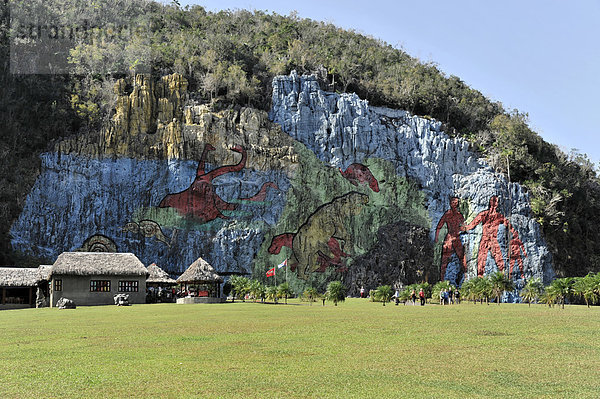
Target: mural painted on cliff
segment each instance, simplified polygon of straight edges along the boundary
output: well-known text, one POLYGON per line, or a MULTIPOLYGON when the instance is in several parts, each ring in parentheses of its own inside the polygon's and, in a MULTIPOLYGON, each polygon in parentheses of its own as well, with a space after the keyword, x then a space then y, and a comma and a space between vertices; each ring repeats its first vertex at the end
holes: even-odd
MULTIPOLYGON (((524 245, 518 249, 524 255, 516 257, 516 248, 509 258, 524 271, 517 277, 538 278, 548 282, 553 276, 552 259, 541 233, 540 227, 532 216, 527 191, 517 184, 508 182, 473 152, 468 141, 446 135, 440 122, 415 116, 405 111, 371 106, 355 94, 336 94, 323 92, 314 76, 300 76, 293 71, 289 76, 277 76, 273 82, 273 106, 269 116, 289 135, 305 145, 324 165, 337 168, 344 173, 351 164, 364 165, 375 158, 388 162, 396 176, 414 181, 424 196, 423 205, 428 216, 431 241, 437 243, 434 247, 435 264, 445 268, 446 279, 454 281, 489 273, 506 265, 499 255, 515 249, 519 242, 511 243, 506 234, 510 224, 518 232, 518 238, 524 245), (469 209, 482 214, 479 224, 464 232, 457 231, 460 216, 455 215, 456 220, 444 215, 448 210, 448 204, 444 199, 451 196, 460 197, 469 209), (510 219, 489 210, 489 198, 498 195, 508 199, 502 202, 510 219), (484 214, 490 219, 482 225, 484 214), (444 241, 435 238, 442 233, 444 241), (438 229, 438 223, 443 220, 443 227, 438 229), (491 261, 486 260, 491 253, 491 261)), ((374 169, 370 168, 383 191, 382 179, 374 169)), ((471 219, 471 212, 461 212, 465 219, 471 219)))
POLYGON ((115 242, 111 238, 101 234, 95 234, 86 239, 80 248, 76 249, 76 251, 81 252, 118 252, 118 248, 115 242))
POLYGON ((287 259, 291 272, 287 274, 288 281, 294 290, 300 292, 308 286, 324 289, 328 281, 341 278, 353 267, 354 259, 370 251, 378 242, 378 234, 383 226, 399 220, 413 220, 423 226, 429 225, 423 205, 423 197, 418 188, 409 180, 398 177, 390 163, 381 159, 366 159, 360 162, 352 162, 345 168, 334 168, 323 163, 302 144, 296 144, 296 151, 299 155, 300 165, 288 191, 286 207, 279 221, 267 234, 254 263, 254 276, 265 276, 265 271, 287 259))
MULTIPOLYGON (((253 273, 254 277, 265 276, 265 271, 287 259, 297 266, 288 278, 293 290, 300 292, 309 285, 322 290, 329 280, 343 278, 351 290, 364 278, 374 288, 392 278, 399 283, 409 283, 435 275, 444 265, 446 278, 458 281, 505 267, 505 259, 509 258, 510 274, 517 263, 521 278, 542 277, 547 281, 552 275, 551 258, 529 207, 527 192, 518 185, 509 184, 469 150, 469 142, 445 135, 439 122, 413 116, 406 112, 371 106, 354 95, 321 92, 316 79, 294 75, 273 80, 273 107, 269 117, 286 133, 267 125, 257 112, 227 111, 230 118, 202 114, 187 119, 199 123, 191 129, 181 121, 177 137, 155 142, 146 150, 146 141, 131 142, 126 128, 120 133, 125 145, 109 147, 110 152, 90 150, 88 157, 64 152, 86 151, 88 140, 80 147, 65 143, 63 152, 42 153, 42 172, 27 199, 23 212, 11 229, 14 249, 53 260, 63 251, 81 248, 91 236, 101 235, 112 240, 119 250, 133 252, 146 264, 157 262, 170 272, 182 271, 201 255, 221 273, 253 273), (417 259, 417 251, 434 251, 435 261, 423 256, 417 265, 406 257, 391 259, 385 255, 406 247, 411 258, 417 259), (489 205, 491 196, 497 196, 507 218, 489 205), (468 220, 470 228, 458 233, 456 228, 468 220), (451 195, 459 198, 455 211, 448 199, 451 195), (505 251, 501 262, 493 253, 505 251), (220 162, 233 154, 235 161, 220 162), (178 159, 185 153, 191 160, 178 159), (242 126, 243 114, 249 126, 242 126)), ((121 113, 125 128, 129 113, 121 113)))
MULTIPOLYGON (((459 203, 459 198, 453 196, 450 200, 450 209, 446 211, 438 223, 436 229, 434 243, 438 242, 440 230, 446 225, 447 231, 443 241, 440 274, 441 280, 445 279, 447 266, 453 254, 456 255, 461 269, 459 273, 463 275, 467 270, 467 262, 463 245, 459 235, 464 228, 464 218, 462 214, 458 209, 459 203)), ((462 276, 456 279, 460 281, 462 276)))
POLYGON ((285 171, 259 171, 248 168, 212 179, 213 190, 220 198, 235 198, 237 210, 227 215, 229 219, 218 218, 206 223, 185 219, 176 208, 161 208, 157 206, 170 193, 184 191, 196 179, 199 169, 219 169, 206 163, 184 160, 140 160, 128 158, 95 158, 46 152, 42 157, 42 172, 29 195, 22 213, 11 229, 13 248, 24 253, 51 260, 56 258, 61 252, 75 250, 82 247, 88 238, 99 234, 112 240, 119 251, 135 253, 145 264, 160 262, 168 271, 181 272, 201 255, 221 272, 249 273, 253 258, 270 226, 277 222, 286 202, 285 192, 289 187, 289 179, 285 171))
MULTIPOLYGON (((310 273, 317 272, 324 272, 328 266, 334 265, 340 267, 342 266, 341 256, 346 257, 350 256, 341 249, 340 242, 347 242, 352 238, 344 225, 352 223, 352 217, 360 212, 363 206, 368 203, 369 199, 367 195, 356 192, 350 192, 318 207, 298 229, 296 233, 284 233, 273 237, 268 251, 272 254, 279 254, 282 246, 286 246, 292 250, 292 258, 290 265, 292 271, 296 270, 299 278, 304 280, 308 279, 310 273)), ((336 270, 343 272, 343 268, 336 270)))
POLYGON ((519 278, 524 279, 522 251, 524 257, 528 257, 525 248, 516 229, 512 226, 507 218, 498 211, 499 196, 494 195, 489 200, 489 204, 487 209, 477 214, 471 222, 465 225, 465 220, 458 208, 461 200, 457 197, 450 197, 450 209, 444 213, 437 224, 434 242, 438 243, 439 233, 445 225, 447 231, 443 242, 440 269, 441 280, 447 279, 446 268, 454 255, 459 267, 456 279, 451 282, 460 284, 468 268, 468 263, 465 249, 461 240, 461 235, 481 225, 480 239, 477 247, 476 270, 477 276, 483 276, 488 264, 488 255, 494 263, 491 267, 495 266, 498 270, 503 272, 505 268, 505 256, 503 252, 504 247, 510 265, 509 278, 512 276, 514 264, 519 264, 519 278), (507 248, 505 234, 500 233, 501 224, 504 228, 504 232, 510 231, 511 238, 507 248), (502 236, 502 244, 498 238, 502 236))
POLYGON ((210 222, 218 218, 225 219, 231 219, 222 213, 226 211, 234 211, 239 207, 240 201, 259 202, 264 202, 268 188, 279 189, 276 183, 270 182, 263 183, 260 191, 251 197, 238 199, 238 203, 228 202, 222 199, 217 193, 213 180, 223 175, 241 171, 246 166, 247 154, 244 148, 238 145, 232 147, 231 150, 242 155, 240 161, 235 165, 222 166, 214 169, 209 172, 205 172, 205 159, 207 152, 216 149, 210 144, 206 144, 199 162, 195 179, 188 188, 180 192, 166 195, 159 204, 159 208, 173 208, 184 218, 194 221, 200 224, 210 222))

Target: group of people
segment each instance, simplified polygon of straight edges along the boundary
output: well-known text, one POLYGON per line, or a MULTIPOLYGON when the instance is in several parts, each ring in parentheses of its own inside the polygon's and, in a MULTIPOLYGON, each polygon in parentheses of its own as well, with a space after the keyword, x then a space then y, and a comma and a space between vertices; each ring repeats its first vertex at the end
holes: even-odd
POLYGON ((440 305, 460 304, 460 293, 457 287, 455 290, 451 285, 449 289, 442 289, 439 294, 440 301, 440 305))

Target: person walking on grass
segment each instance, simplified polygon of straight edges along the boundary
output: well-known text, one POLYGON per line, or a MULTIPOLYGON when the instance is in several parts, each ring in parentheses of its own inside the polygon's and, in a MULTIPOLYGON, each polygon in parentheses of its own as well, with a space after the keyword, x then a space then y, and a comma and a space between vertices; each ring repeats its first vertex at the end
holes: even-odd
POLYGON ((414 289, 411 292, 411 301, 413 306, 415 305, 416 301, 416 293, 414 289))
POLYGON ((425 295, 422 288, 421 288, 419 292, 419 295, 421 306, 424 306, 425 304, 425 295))

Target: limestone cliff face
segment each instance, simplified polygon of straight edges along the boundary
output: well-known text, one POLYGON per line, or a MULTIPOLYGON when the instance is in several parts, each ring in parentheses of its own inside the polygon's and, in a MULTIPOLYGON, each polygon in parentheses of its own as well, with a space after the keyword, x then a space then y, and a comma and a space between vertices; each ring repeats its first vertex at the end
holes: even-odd
MULTIPOLYGON (((426 206, 430 219, 430 235, 433 242, 438 223, 448 209, 450 197, 455 196, 461 199, 460 209, 467 223, 487 209, 492 196, 499 196, 498 212, 510 221, 524 245, 527 257, 520 253, 526 278, 539 277, 547 281, 553 276, 551 256, 541 235, 539 226, 532 217, 527 193, 520 185, 507 182, 503 176, 494 172, 487 164, 470 151, 468 142, 459 138, 449 138, 441 129, 439 122, 413 116, 404 111, 369 106, 368 102, 360 99, 354 94, 335 94, 321 91, 314 76, 299 76, 294 72, 289 76, 276 78, 273 82, 273 105, 270 117, 295 139, 303 143, 326 164, 343 169, 354 163, 364 163, 373 158, 383 159, 393 164, 396 173, 418 183, 425 194, 426 206)), ((478 267, 483 266, 485 275, 498 269, 498 261, 492 255, 501 256, 508 265, 510 242, 506 223, 499 223, 495 229, 488 228, 486 240, 498 244, 500 251, 490 249, 482 261, 477 258, 481 245, 482 229, 490 224, 480 223, 471 230, 460 233, 460 239, 466 253, 468 267, 467 277, 475 277, 478 267)), ((455 282, 460 270, 455 251, 449 251, 453 255, 445 277, 455 282)), ((445 236, 448 226, 445 222, 440 231, 435 261, 439 266, 443 250, 440 245, 445 236)), ((516 256, 514 251, 510 260, 514 263, 516 256)), ((513 275, 519 274, 516 264, 513 275)))
POLYGON ((266 280, 265 271, 287 259, 287 277, 294 290, 301 292, 307 285, 322 289, 332 279, 343 279, 354 294, 362 286, 370 290, 381 284, 408 284, 425 279, 434 283, 447 263, 443 277, 459 283, 464 279, 460 259, 464 251, 468 277, 489 273, 518 259, 512 277, 521 285, 521 267, 526 278, 543 277, 546 281, 553 275, 550 254, 531 215, 527 192, 517 184, 509 184, 469 150, 468 142, 446 136, 438 122, 413 116, 403 111, 374 107, 353 95, 322 92, 315 78, 293 74, 273 81, 273 106, 270 114, 250 108, 236 108, 216 113, 190 99, 185 78, 175 74, 156 79, 143 75, 115 82, 115 108, 105 128, 56 143, 55 150, 42 155, 42 171, 20 216, 11 229, 13 248, 52 260, 65 250, 115 250, 135 253, 146 265, 154 262, 173 273, 181 272, 201 255, 221 273, 246 273, 266 280), (459 198, 452 208, 449 201, 452 196, 459 198))
POLYGON ((246 108, 214 113, 188 100, 187 83, 180 75, 170 75, 155 81, 144 75, 138 75, 134 79, 117 81, 115 85, 116 103, 110 123, 100 131, 67 139, 56 144, 55 151, 42 154, 42 172, 28 198, 22 214, 11 229, 13 247, 18 250, 52 260, 62 252, 86 248, 116 247, 119 251, 136 253, 146 265, 154 262, 175 273, 182 271, 201 255, 221 272, 250 273, 253 258, 267 228, 276 222, 284 206, 290 176, 294 174, 297 161, 294 141, 268 120, 267 112, 246 108), (198 208, 221 200, 230 204, 211 220, 199 220, 174 207, 160 206, 165 197, 191 188, 200 172, 198 163, 203 162, 201 174, 240 163, 241 154, 231 149, 239 145, 246 157, 243 167, 205 178, 210 191, 194 203, 198 208), (202 158, 203 150, 210 145, 213 149, 202 158))

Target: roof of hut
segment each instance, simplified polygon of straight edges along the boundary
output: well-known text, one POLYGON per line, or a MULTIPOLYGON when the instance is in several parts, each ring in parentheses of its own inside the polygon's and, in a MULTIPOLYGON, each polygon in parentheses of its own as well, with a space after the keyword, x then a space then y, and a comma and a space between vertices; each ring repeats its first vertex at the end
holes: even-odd
POLYGON ((43 279, 40 274, 38 268, 29 268, 7 267, 0 267, 0 286, 9 287, 30 287, 35 285, 43 279))
POLYGON ((177 284, 177 282, 169 276, 169 274, 159 267, 156 263, 153 263, 147 267, 149 275, 146 281, 147 283, 168 284, 177 284))
POLYGON ((52 267, 51 275, 78 275, 82 276, 97 275, 148 275, 148 270, 134 254, 130 253, 113 253, 91 252, 65 252, 59 255, 52 267))
POLYGON ((38 268, 38 273, 40 277, 41 280, 44 280, 49 281, 51 276, 52 269, 52 265, 40 265, 38 268))
POLYGON ((223 282, 223 278, 218 275, 215 271, 213 267, 202 258, 198 258, 195 262, 193 262, 183 274, 177 279, 177 283, 195 283, 218 282, 223 282))

